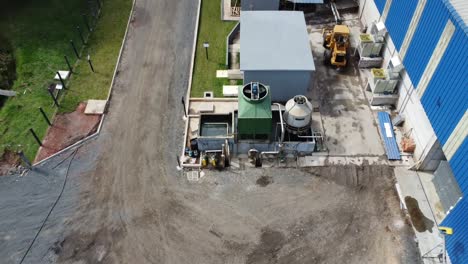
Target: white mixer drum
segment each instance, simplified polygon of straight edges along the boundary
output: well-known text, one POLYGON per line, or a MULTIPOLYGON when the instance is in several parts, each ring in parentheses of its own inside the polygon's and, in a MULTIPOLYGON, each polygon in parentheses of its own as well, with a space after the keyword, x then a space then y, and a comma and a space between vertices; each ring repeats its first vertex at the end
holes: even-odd
POLYGON ((304 95, 298 95, 288 101, 285 106, 285 111, 283 115, 284 122, 286 123, 286 127, 289 133, 296 134, 301 134, 305 133, 310 129, 311 117, 313 110, 312 104, 308 100, 304 95))

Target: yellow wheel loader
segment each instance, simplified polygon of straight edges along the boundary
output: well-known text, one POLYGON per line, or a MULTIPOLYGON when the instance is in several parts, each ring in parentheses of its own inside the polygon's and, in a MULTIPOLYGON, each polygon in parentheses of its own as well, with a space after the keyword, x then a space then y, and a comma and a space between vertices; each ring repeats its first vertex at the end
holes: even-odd
POLYGON ((335 17, 336 26, 335 24, 332 28, 324 28, 322 32, 323 36, 323 47, 325 48, 324 55, 324 63, 328 65, 332 65, 338 68, 343 68, 347 66, 348 60, 348 49, 350 45, 349 36, 350 38, 350 31, 348 25, 343 25, 339 14, 335 4, 333 1, 329 4, 335 17))

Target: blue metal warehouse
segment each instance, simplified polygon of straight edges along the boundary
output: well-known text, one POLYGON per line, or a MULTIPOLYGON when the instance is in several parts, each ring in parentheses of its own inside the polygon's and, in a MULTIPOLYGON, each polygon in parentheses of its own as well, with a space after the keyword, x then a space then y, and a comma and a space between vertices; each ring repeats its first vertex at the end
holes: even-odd
POLYGON ((361 21, 367 25, 375 21, 383 21, 389 34, 387 41, 387 57, 398 55, 402 60, 406 70, 402 75, 403 80, 399 88, 400 96, 397 110, 404 115, 414 130, 418 152, 414 155, 420 162, 420 169, 435 170, 440 162, 445 159, 449 162, 452 171, 463 197, 453 204, 441 225, 454 228, 454 235, 447 237, 447 249, 452 263, 468 263, 468 133, 468 19, 468 0, 384 0, 361 0, 361 21))

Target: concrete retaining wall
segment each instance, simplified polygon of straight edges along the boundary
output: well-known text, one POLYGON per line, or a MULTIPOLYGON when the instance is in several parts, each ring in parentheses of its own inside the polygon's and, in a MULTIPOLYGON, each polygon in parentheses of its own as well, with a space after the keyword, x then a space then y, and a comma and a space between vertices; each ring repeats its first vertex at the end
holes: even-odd
POLYGON ((226 65, 228 68, 229 64, 229 45, 231 45, 233 43, 234 39, 237 34, 240 34, 240 23, 237 23, 235 26, 228 35, 226 41, 226 65))

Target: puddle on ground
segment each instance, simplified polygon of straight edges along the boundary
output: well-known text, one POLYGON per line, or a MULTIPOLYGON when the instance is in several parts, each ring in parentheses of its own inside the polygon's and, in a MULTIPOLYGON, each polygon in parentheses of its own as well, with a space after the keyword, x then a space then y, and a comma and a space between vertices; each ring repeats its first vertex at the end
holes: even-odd
POLYGON ((247 259, 245 263, 249 264, 260 263, 264 263, 263 260, 269 260, 268 263, 276 262, 279 252, 283 247, 286 241, 284 236, 281 232, 273 230, 268 228, 264 228, 261 235, 260 242, 254 249, 247 257, 247 259))
POLYGON ((257 179, 256 184, 262 187, 266 187, 268 185, 273 182, 272 177, 268 176, 261 176, 261 177, 257 179))
POLYGON ((412 221, 413 225, 418 232, 423 232, 428 231, 432 233, 432 230, 434 226, 434 222, 430 219, 424 216, 419 207, 418 201, 412 197, 408 196, 405 197, 405 202, 412 221))

